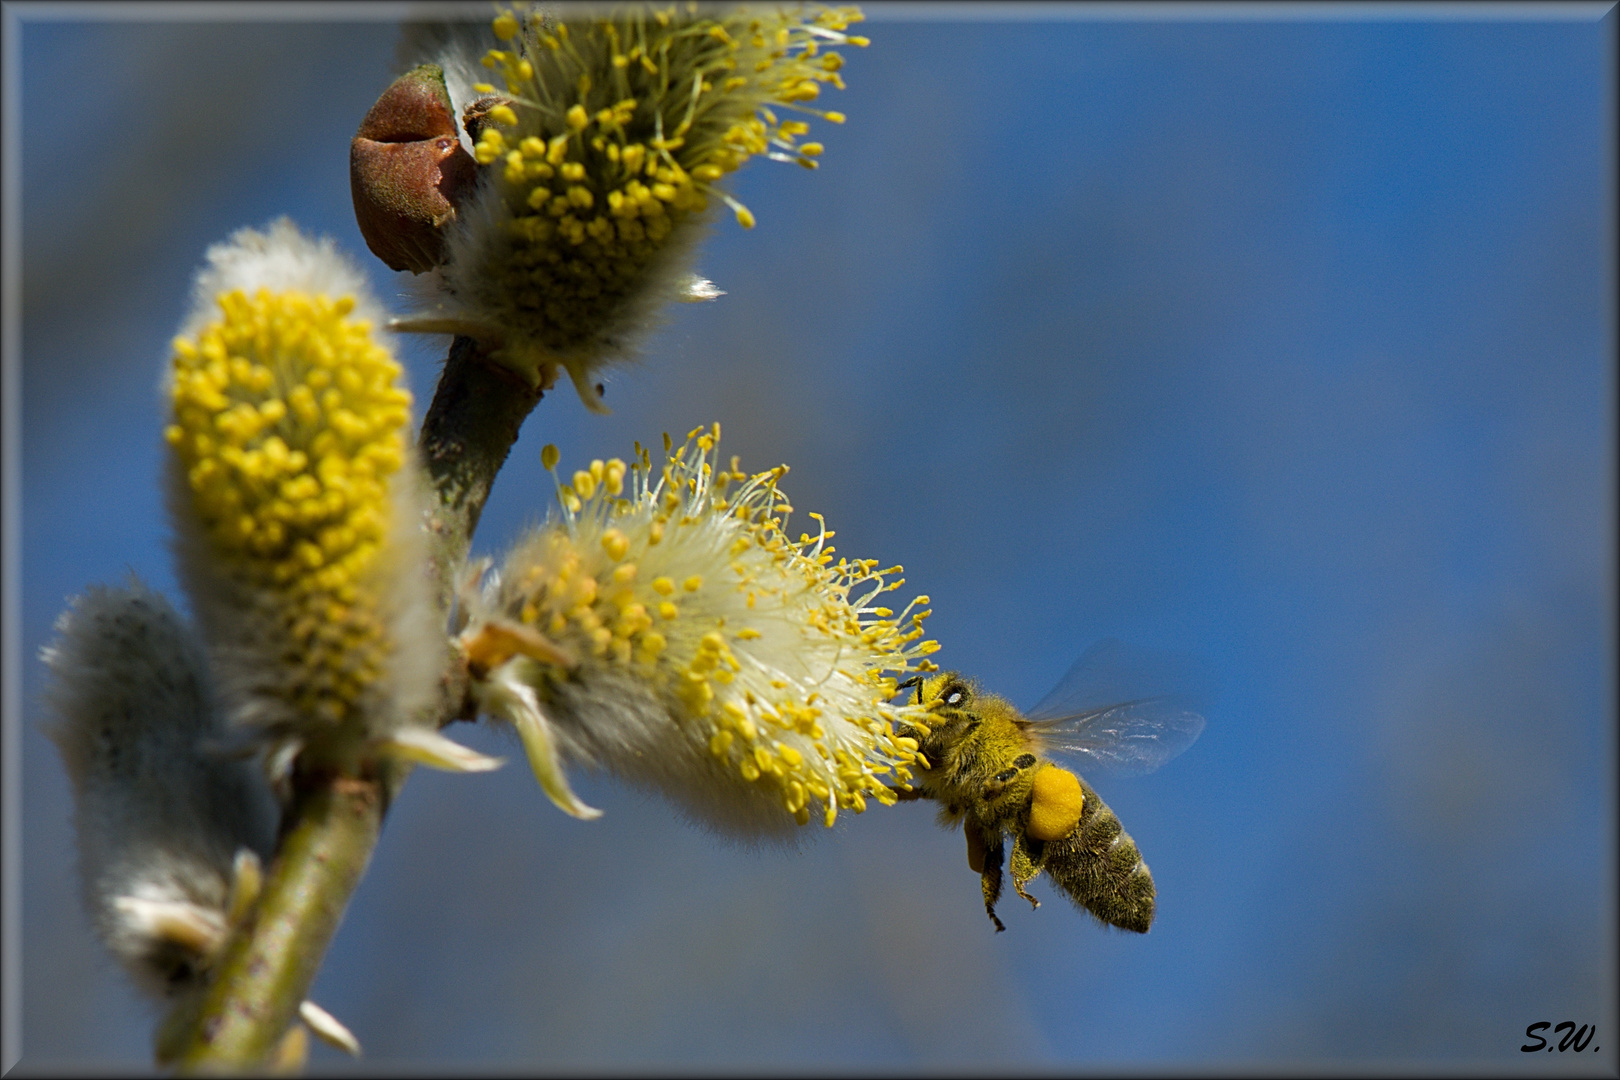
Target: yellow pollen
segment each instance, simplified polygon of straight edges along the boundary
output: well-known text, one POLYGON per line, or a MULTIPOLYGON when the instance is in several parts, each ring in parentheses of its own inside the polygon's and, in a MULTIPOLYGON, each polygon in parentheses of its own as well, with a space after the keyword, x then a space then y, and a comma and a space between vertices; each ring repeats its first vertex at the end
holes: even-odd
POLYGON ((355 709, 364 686, 383 666, 386 638, 374 615, 368 572, 386 541, 390 478, 405 465, 409 395, 394 386, 401 368, 371 337, 368 323, 351 318, 353 299, 260 290, 250 297, 239 290, 217 296, 220 317, 199 330, 196 340, 176 339, 172 362, 171 399, 174 420, 164 434, 181 467, 201 529, 229 574, 284 606, 283 622, 294 639, 287 646, 303 659, 289 691, 292 705, 310 714, 341 719, 355 709))
POLYGON ((778 117, 774 105, 842 121, 842 116, 804 107, 827 84, 842 88, 842 58, 825 46, 842 40, 850 9, 793 8, 776 11, 711 12, 697 7, 667 10, 563 11, 557 21, 542 24, 523 6, 493 19, 501 45, 482 57, 514 104, 494 104, 475 148, 475 159, 486 165, 502 164, 491 177, 507 215, 499 221, 506 243, 491 246, 487 264, 464 267, 505 306, 489 313, 511 339, 508 349, 527 356, 579 355, 631 301, 675 231, 700 218, 715 198, 728 203, 742 227, 753 228, 755 216, 716 186, 753 156, 767 156, 813 165, 823 144, 796 141, 810 132, 804 119, 778 117))
POLYGON ((783 531, 789 503, 775 485, 786 469, 747 475, 735 460, 719 469, 716 432, 697 428, 678 450, 666 439, 666 461, 657 464, 638 446, 629 466, 617 459, 592 461, 559 490, 568 521, 547 526, 517 549, 502 574, 500 611, 540 630, 580 662, 571 674, 588 691, 604 664, 643 684, 735 783, 758 785, 758 794, 800 823, 895 800, 886 782, 904 785, 917 758, 917 738, 895 734, 899 729, 925 729, 924 708, 890 702, 905 671, 925 670, 915 602, 897 614, 874 601, 902 584, 874 560, 832 559, 825 527, 795 542, 783 531), (657 529, 667 521, 666 546, 651 551, 657 529), (717 573, 737 586, 705 586, 704 578, 717 573), (642 565, 651 558, 662 574, 642 565))

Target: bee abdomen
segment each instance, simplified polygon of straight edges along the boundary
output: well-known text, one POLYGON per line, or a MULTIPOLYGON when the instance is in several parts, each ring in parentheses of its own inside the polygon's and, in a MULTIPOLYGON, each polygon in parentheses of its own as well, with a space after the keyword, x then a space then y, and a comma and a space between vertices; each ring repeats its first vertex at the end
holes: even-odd
POLYGON ((1041 866, 1077 904, 1107 924, 1145 934, 1154 918, 1155 888, 1150 873, 1137 848, 1115 815, 1082 779, 1081 784, 1085 799, 1080 820, 1070 834, 1046 844, 1041 866))

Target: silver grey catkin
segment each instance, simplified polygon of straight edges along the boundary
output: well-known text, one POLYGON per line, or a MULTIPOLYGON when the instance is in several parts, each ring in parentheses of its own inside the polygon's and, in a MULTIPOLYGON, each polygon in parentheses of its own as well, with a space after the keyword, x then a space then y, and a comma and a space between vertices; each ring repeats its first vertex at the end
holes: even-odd
POLYGON ((144 991, 170 999, 193 987, 227 931, 233 866, 243 849, 261 858, 270 852, 275 824, 267 783, 251 763, 223 756, 219 744, 227 732, 217 708, 201 642, 167 601, 132 577, 128 588, 93 587, 73 602, 57 623, 58 639, 42 653, 53 677, 46 699, 55 720, 49 731, 60 750, 74 787, 81 882, 86 908, 99 935, 144 991))

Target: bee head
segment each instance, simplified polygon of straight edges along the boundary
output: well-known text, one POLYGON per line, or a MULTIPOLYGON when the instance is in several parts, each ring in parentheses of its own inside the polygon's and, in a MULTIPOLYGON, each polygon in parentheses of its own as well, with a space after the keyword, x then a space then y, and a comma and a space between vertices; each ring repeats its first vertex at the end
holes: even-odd
POLYGON ((900 733, 917 739, 929 761, 936 761, 944 746, 957 741, 967 731, 978 723, 977 717, 968 712, 978 695, 976 686, 957 672, 943 672, 930 676, 917 676, 900 684, 898 689, 912 691, 914 696, 908 695, 910 700, 927 708, 931 715, 930 728, 925 730, 909 726, 900 733))
POLYGON ((934 711, 963 709, 969 707, 976 695, 976 686, 957 672, 941 672, 931 677, 921 678, 916 684, 916 703, 929 707, 934 711))

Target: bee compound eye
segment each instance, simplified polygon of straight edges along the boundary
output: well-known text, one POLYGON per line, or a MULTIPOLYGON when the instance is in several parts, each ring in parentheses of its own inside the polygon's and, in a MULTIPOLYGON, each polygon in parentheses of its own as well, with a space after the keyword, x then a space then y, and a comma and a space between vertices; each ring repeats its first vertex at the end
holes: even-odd
POLYGON ((954 706, 962 704, 965 700, 966 696, 965 690, 961 686, 954 685, 947 688, 942 696, 945 704, 954 706))

